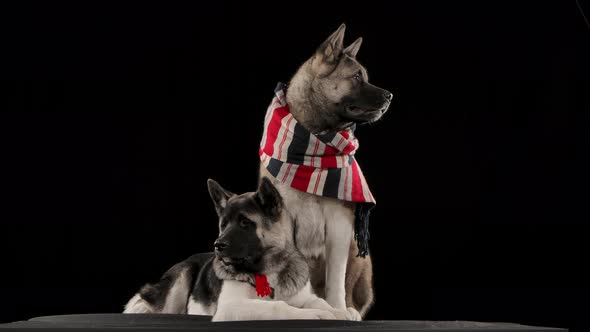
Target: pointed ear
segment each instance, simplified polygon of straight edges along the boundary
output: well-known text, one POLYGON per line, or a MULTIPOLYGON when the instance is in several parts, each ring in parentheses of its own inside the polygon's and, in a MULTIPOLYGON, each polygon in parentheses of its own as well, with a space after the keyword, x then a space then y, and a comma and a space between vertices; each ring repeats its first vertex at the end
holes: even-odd
POLYGON ((207 183, 210 196, 214 204, 218 216, 220 216, 225 208, 230 197, 234 196, 234 194, 228 191, 223 188, 215 181, 211 179, 208 179, 207 183))
POLYGON ((343 50, 343 53, 349 55, 349 56, 355 58, 359 50, 363 40, 362 37, 360 37, 353 42, 353 43, 343 50))
POLYGON ((266 214, 274 221, 278 221, 280 216, 281 211, 283 206, 283 201, 281 196, 277 189, 267 177, 263 177, 256 193, 256 200, 266 214))
POLYGON ((343 47, 343 43, 344 35, 346 27, 344 23, 321 44, 317 51, 322 57, 323 61, 329 63, 333 63, 337 62, 342 53, 343 47))

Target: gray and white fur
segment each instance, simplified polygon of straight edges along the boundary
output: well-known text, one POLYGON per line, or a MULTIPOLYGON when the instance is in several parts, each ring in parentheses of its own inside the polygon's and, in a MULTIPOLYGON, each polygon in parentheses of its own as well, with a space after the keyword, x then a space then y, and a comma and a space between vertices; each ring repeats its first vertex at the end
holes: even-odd
POLYGON ((278 319, 332 319, 361 320, 360 314, 353 308, 334 308, 312 292, 308 265, 303 255, 294 244, 293 224, 286 214, 282 198, 269 179, 262 179, 258 191, 236 195, 224 189, 215 181, 208 180, 208 188, 219 218, 219 236, 215 242, 215 251, 211 253, 196 254, 170 268, 157 283, 146 285, 130 299, 123 313, 164 313, 212 315, 214 321, 278 319), (255 274, 265 274, 272 289, 272 294, 263 298, 256 296, 255 274))
MULTIPOLYGON (((364 258, 358 257, 358 249, 353 237, 355 204, 331 198, 318 196, 299 191, 281 183, 273 178, 273 182, 283 198, 287 215, 295 224, 295 245, 304 256, 311 268, 311 283, 315 292, 326 299, 329 304, 336 308, 355 307, 364 317, 374 302, 374 295, 372 283, 372 262, 369 256, 364 258)), ((367 71, 356 59, 363 38, 359 38, 345 49, 343 44, 345 28, 343 23, 297 71, 289 82, 286 98, 290 111, 298 122, 310 132, 317 134, 339 131, 354 125, 375 122, 387 111, 393 96, 390 92, 369 83, 367 71)), ((260 180, 272 176, 261 163, 260 170, 260 180)))

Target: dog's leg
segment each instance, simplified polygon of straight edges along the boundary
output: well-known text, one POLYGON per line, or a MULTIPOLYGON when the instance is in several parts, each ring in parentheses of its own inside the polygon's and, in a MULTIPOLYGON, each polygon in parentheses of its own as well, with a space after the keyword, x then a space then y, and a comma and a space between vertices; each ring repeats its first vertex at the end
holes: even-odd
POLYGON ((287 301, 289 305, 301 308, 316 309, 326 310, 332 312, 337 319, 344 320, 348 320, 361 321, 361 314, 355 309, 351 307, 344 309, 336 309, 331 306, 323 299, 313 293, 309 280, 308 283, 294 296, 287 301))
POLYGON ((372 278, 372 261, 371 256, 361 257, 357 257, 358 253, 358 248, 356 241, 352 240, 350 245, 349 256, 346 275, 346 306, 353 307, 359 311, 362 317, 365 317, 368 311, 374 303, 374 296, 372 278))
POLYGON ((329 304, 335 308, 342 309, 346 309, 345 294, 345 278, 350 244, 352 240, 353 232, 354 215, 353 211, 350 207, 339 204, 327 204, 324 208, 324 214, 326 217, 326 252, 325 256, 326 262, 326 285, 325 289, 326 299, 329 304))
POLYGON ((143 299, 139 293, 137 293, 131 298, 125 306, 123 313, 153 313, 157 310, 149 303, 143 299))
POLYGON ((243 299, 239 300, 233 300, 222 304, 220 303, 212 320, 215 321, 254 320, 277 320, 300 319, 321 319, 334 320, 338 318, 329 310, 313 309, 303 309, 291 306, 283 301, 270 301, 255 299, 243 299))
POLYGON ((213 317, 213 321, 252 320, 302 319, 336 319, 335 315, 329 310, 315 309, 303 309, 292 306, 283 301, 267 301, 256 298, 255 290, 249 284, 242 282, 225 280, 218 301, 217 311, 213 317))
POLYGON ((125 306, 124 313, 161 313, 184 314, 186 313, 187 302, 192 283, 192 279, 190 271, 192 268, 183 261, 170 268, 156 284, 146 284, 138 293, 133 296, 125 306))
MULTIPOLYGON (((370 263, 365 266, 353 290, 353 299, 354 307, 358 308, 358 310, 363 318, 367 313, 372 306, 374 302, 374 295, 372 281, 372 273, 370 261, 367 261, 370 263)), ((366 259, 370 259, 370 257, 366 257, 366 259)))

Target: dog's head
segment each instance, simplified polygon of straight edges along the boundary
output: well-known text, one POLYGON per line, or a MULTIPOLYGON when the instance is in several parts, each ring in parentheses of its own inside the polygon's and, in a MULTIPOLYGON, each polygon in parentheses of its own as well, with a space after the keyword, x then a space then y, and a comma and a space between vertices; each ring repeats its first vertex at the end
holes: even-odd
POLYGON ((264 269, 270 255, 284 249, 288 241, 288 233, 281 222, 285 217, 283 209, 283 200, 279 193, 268 178, 263 178, 257 191, 237 195, 226 190, 213 180, 208 179, 208 188, 219 218, 219 235, 214 244, 215 250, 215 258, 227 274, 242 273, 258 273, 264 269))
POLYGON ((363 39, 359 38, 345 49, 343 43, 345 27, 343 23, 328 39, 323 42, 310 59, 303 64, 291 80, 287 96, 290 103, 294 103, 295 112, 302 112, 296 108, 300 105, 307 105, 305 112, 313 112, 312 115, 295 114, 296 118, 301 117, 304 125, 313 132, 341 130, 355 123, 368 123, 378 121, 387 110, 393 97, 392 93, 369 83, 367 70, 357 61, 356 57, 363 39))

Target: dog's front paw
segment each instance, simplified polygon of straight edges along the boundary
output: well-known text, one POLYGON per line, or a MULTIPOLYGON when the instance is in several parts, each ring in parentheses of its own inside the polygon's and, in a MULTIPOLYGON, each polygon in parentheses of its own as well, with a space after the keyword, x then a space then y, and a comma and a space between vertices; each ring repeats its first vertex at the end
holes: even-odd
POLYGON ((317 319, 326 320, 337 320, 338 318, 331 311, 318 309, 301 309, 296 315, 295 319, 308 319, 313 320, 317 319))
POLYGON ((362 320, 362 316, 361 315, 356 309, 352 307, 349 307, 346 309, 349 314, 349 320, 356 321, 360 321, 362 320))
POLYGON ((356 309, 350 307, 346 309, 335 309, 331 310, 331 311, 338 320, 342 320, 359 321, 361 320, 361 316, 356 309))

